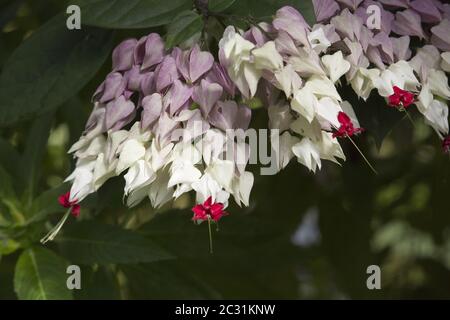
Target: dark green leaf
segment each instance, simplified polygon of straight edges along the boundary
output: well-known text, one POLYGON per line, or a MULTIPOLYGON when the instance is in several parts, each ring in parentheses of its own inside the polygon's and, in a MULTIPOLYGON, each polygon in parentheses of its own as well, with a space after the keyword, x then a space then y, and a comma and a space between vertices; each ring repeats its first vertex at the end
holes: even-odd
POLYGON ((20 169, 21 186, 20 190, 24 190, 24 195, 28 200, 30 205, 33 197, 36 185, 41 171, 43 158, 47 149, 47 143, 53 121, 53 113, 49 113, 43 115, 34 121, 28 133, 24 152, 21 158, 20 169))
POLYGON ((19 120, 38 114, 43 114, 57 107, 77 93, 95 74, 107 57, 112 45, 112 33, 104 30, 89 28, 84 28, 80 30, 68 30, 66 26, 65 15, 58 15, 37 30, 15 50, 6 63, 0 78, 0 125, 7 125, 19 120))
POLYGON ((76 290, 74 294, 76 299, 87 300, 116 300, 120 299, 120 289, 117 280, 116 272, 112 270, 112 266, 98 266, 92 267, 84 266, 81 275, 82 290, 76 290))
POLYGON ((41 300, 72 299, 72 293, 66 286, 67 276, 66 271, 67 263, 60 257, 48 249, 40 248, 31 248, 24 251, 17 262, 14 278, 14 285, 16 293, 19 299, 26 300, 41 300))
POLYGON ((209 0, 209 10, 213 12, 221 12, 225 10, 231 6, 237 0, 209 0))
POLYGON ((7 4, 0 3, 0 29, 4 29, 2 28, 11 20, 15 17, 17 11, 22 4, 24 0, 16 0, 18 1, 14 1, 11 3, 5 3, 7 4))
POLYGON ((167 33, 166 42, 166 47, 170 48, 177 45, 182 42, 188 39, 192 36, 198 32, 200 32, 203 26, 203 21, 201 16, 196 13, 192 11, 184 11, 177 16, 174 20, 172 24, 169 25, 167 33))
POLYGON ((16 174, 18 170, 18 164, 20 161, 20 156, 19 154, 13 146, 7 141, 1 138, 0 139, 0 164, 5 170, 9 172, 10 175, 18 177, 16 175, 16 174))
POLYGON ((32 215, 25 223, 27 225, 44 220, 51 214, 56 213, 62 213, 67 210, 58 203, 58 197, 68 191, 69 187, 66 183, 59 186, 52 189, 48 190, 41 194, 33 200, 32 206, 30 211, 32 215))
POLYGON ((313 24, 315 21, 314 8, 312 4, 312 0, 247 0, 245 1, 236 1, 229 9, 230 12, 237 14, 241 16, 249 15, 253 16, 257 18, 270 18, 275 15, 276 11, 284 6, 288 5, 293 7, 299 11, 303 16, 308 23, 313 24))
POLYGON ((86 264, 97 263, 101 264, 118 263, 126 263, 149 262, 171 259, 172 257, 168 252, 161 248, 153 242, 134 232, 112 225, 103 224, 92 221, 83 221, 78 223, 74 223, 70 226, 66 226, 64 233, 57 238, 57 242, 61 245, 61 249, 64 255, 72 262, 86 264))
POLYGON ((96 26, 104 28, 113 28, 117 29, 128 28, 143 28, 154 27, 164 25, 173 21, 174 17, 182 11, 190 8, 192 5, 192 0, 172 0, 168 1, 152 0, 85 0, 77 2, 83 5, 81 6, 82 18, 82 23, 86 25, 96 26))
POLYGON ((122 266, 121 268, 125 273, 130 284, 130 289, 132 298, 139 299, 172 299, 175 297, 178 299, 220 299, 221 297, 218 292, 207 284, 199 277, 194 275, 186 270, 180 263, 164 262, 157 262, 157 263, 133 265, 122 266))

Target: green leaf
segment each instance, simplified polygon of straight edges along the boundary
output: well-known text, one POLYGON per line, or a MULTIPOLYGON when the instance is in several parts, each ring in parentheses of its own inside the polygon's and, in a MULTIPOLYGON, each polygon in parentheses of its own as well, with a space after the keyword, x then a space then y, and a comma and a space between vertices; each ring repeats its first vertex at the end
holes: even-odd
POLYGON ((113 225, 103 224, 92 221, 83 221, 65 227, 64 234, 56 238, 61 247, 63 254, 71 261, 77 263, 85 264, 100 263, 98 264, 151 262, 174 258, 169 253, 154 243, 139 234, 113 225))
POLYGON ((8 2, 6 4, 0 3, 0 29, 4 29, 2 28, 11 20, 16 16, 17 11, 21 5, 22 5, 23 1, 13 1, 12 3, 8 2))
POLYGON ((58 201, 58 197, 68 191, 69 187, 67 184, 61 184, 60 186, 50 189, 44 192, 37 197, 33 200, 31 210, 30 209, 31 215, 24 225, 29 225, 33 223, 39 222, 47 218, 50 214, 57 213, 64 213, 67 209, 61 206, 58 201))
POLYGON ((155 263, 120 266, 124 272, 130 285, 131 296, 134 299, 221 299, 222 297, 217 291, 204 281, 201 276, 196 276, 189 272, 177 261, 167 261, 155 263))
POLYGON ((203 26, 203 20, 201 16, 196 13, 192 11, 184 11, 177 16, 173 21, 173 23, 169 25, 167 33, 166 42, 166 47, 169 48, 173 47, 186 40, 198 32, 200 32, 203 26))
POLYGON ((213 12, 220 12, 224 11, 232 5, 233 5, 236 0, 209 0, 208 7, 209 5, 209 10, 213 12))
POLYGON ((73 96, 90 80, 105 61, 112 47, 112 32, 91 28, 84 28, 80 30, 67 30, 64 14, 55 17, 37 30, 16 49, 6 63, 0 78, 0 125, 10 125, 15 122, 39 114, 43 114, 54 109, 73 96))
POLYGON ((257 18, 270 18, 275 15, 276 11, 284 6, 288 5, 293 7, 298 10, 309 24, 315 23, 314 6, 313 8, 312 0, 248 0, 244 1, 236 1, 229 9, 230 12, 237 14, 241 16, 250 15, 257 18))
POLYGON ((15 198, 15 194, 12 183, 12 178, 8 172, 0 166, 0 198, 1 200, 15 198))
POLYGON ((83 24, 105 28, 123 29, 132 28, 146 28, 164 25, 170 23, 181 11, 189 9, 192 5, 192 0, 172 0, 168 1, 156 0, 129 0, 125 1, 121 0, 85 0, 77 2, 81 5, 82 18, 81 20, 83 24))
POLYGON ((15 177, 18 170, 17 166, 20 161, 20 156, 19 154, 13 146, 7 141, 1 138, 0 139, 0 166, 1 166, 7 171, 8 171, 11 176, 15 177))
POLYGON ((43 158, 47 150, 47 143, 53 121, 53 113, 48 114, 45 114, 34 121, 28 133, 24 152, 21 158, 20 167, 20 176, 22 184, 20 190, 24 190, 24 195, 28 200, 30 205, 34 195, 34 191, 41 172, 43 158))
POLYGON ((4 255, 8 255, 14 252, 18 249, 20 248, 20 243, 12 239, 0 239, 0 256, 4 255))
POLYGON ((72 299, 72 292, 66 287, 67 276, 66 271, 67 263, 60 257, 48 249, 40 248, 31 248, 24 251, 20 256, 16 265, 14 279, 14 285, 16 293, 19 299, 24 300, 41 300, 72 299))
POLYGON ((116 300, 120 299, 120 289, 116 273, 113 269, 113 266, 95 266, 91 267, 85 266, 82 271, 81 278, 82 290, 76 290, 74 293, 75 299, 80 300, 116 300))

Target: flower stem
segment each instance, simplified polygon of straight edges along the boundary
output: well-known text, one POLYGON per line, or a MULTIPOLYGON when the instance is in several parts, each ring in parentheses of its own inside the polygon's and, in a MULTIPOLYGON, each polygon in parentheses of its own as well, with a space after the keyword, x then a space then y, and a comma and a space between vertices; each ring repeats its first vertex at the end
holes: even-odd
POLYGON ((416 125, 410 114, 408 113, 407 109, 403 108, 402 112, 403 111, 404 111, 406 115, 406 116, 414 127, 416 126, 416 125))
POLYGON ((378 174, 378 173, 368 160, 360 149, 349 135, 348 137, 351 142, 355 147, 360 154, 371 169, 377 176, 378 174))
POLYGON ((40 241, 43 245, 44 244, 49 241, 53 241, 56 236, 61 229, 64 224, 69 216, 71 212, 72 208, 68 208, 68 209, 61 220, 55 225, 55 227, 50 230, 40 241))
POLYGON ((213 245, 212 238, 211 223, 211 219, 212 218, 208 217, 208 222, 209 238, 209 244, 210 254, 213 254, 213 245))

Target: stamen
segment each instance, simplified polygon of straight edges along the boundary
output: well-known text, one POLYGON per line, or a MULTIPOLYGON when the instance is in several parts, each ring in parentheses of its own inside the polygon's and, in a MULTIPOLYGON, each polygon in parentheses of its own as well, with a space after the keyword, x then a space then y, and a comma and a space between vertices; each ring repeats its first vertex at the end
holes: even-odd
POLYGON ((57 234, 58 234, 62 227, 65 223, 71 212, 72 208, 69 208, 66 212, 62 219, 55 225, 55 227, 50 230, 40 241, 43 244, 47 243, 49 241, 53 241, 57 234))
POLYGON ((363 158, 367 164, 376 175, 378 175, 378 173, 368 160, 360 149, 349 135, 348 137, 349 139, 363 158))
POLYGON ((212 237, 211 222, 211 218, 208 214, 208 222, 209 238, 209 242, 210 254, 213 254, 213 246, 212 237))

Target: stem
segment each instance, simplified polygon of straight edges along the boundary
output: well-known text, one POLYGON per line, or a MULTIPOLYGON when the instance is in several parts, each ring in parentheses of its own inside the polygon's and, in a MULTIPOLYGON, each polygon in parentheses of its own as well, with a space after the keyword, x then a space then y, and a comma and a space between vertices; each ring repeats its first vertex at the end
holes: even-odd
POLYGON ((58 222, 56 226, 49 231, 40 241, 43 245, 44 244, 49 241, 53 241, 56 236, 61 229, 64 224, 69 216, 71 212, 72 208, 68 208, 68 209, 61 220, 58 222))
POLYGON ((213 247, 212 238, 211 223, 211 219, 208 215, 208 222, 209 238, 209 242, 210 254, 213 254, 213 247))
POLYGON ((416 125, 411 116, 405 108, 404 111, 406 114, 406 115, 411 123, 413 123, 411 124, 415 127, 416 125))
POLYGON ((351 142, 355 147, 357 150, 361 155, 365 161, 374 173, 378 175, 378 173, 368 160, 360 149, 353 140, 350 136, 347 136, 351 142))

